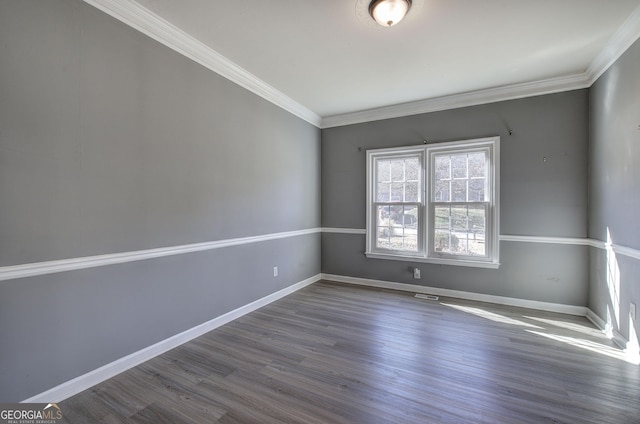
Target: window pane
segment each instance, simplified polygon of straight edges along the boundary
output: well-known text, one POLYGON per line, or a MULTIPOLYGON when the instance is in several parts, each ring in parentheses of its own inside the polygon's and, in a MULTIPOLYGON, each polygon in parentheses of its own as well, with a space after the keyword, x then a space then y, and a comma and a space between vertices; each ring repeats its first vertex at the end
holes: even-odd
POLYGON ((391 169, 391 181, 398 182, 404 181, 404 162, 403 160, 397 161, 399 160, 393 160, 395 161, 391 161, 390 165, 391 169))
POLYGON ((486 210, 484 206, 480 205, 475 205, 473 206, 469 206, 469 230, 467 234, 468 238, 468 254, 475 256, 487 256, 487 250, 485 234, 486 224, 486 210))
POLYGON ((435 176, 436 180, 451 179, 450 170, 450 160, 448 156, 435 156, 435 176))
POLYGON ((417 206, 405 206, 403 213, 403 222, 406 229, 410 229, 417 230, 418 220, 418 210, 417 206))
POLYGON ((467 201, 467 180, 455 180, 451 182, 452 192, 452 197, 451 201, 458 202, 463 201, 467 201))
POLYGON ((404 184, 400 183, 392 183, 391 186, 391 190, 390 201, 393 202, 402 202, 403 198, 404 184))
POLYGON ((421 186, 420 177, 421 165, 419 157, 410 157, 408 158, 381 160, 376 160, 376 172, 380 173, 376 176, 375 198, 377 202, 416 202, 420 201, 421 193, 421 186))
POLYGON ((460 255, 477 256, 486 256, 486 245, 484 237, 484 234, 478 234, 471 232, 456 234, 458 238, 459 242, 458 252, 454 252, 460 255))
POLYGON ((388 228, 384 227, 382 228, 378 228, 377 231, 376 246, 377 248, 388 249, 390 248, 390 241, 388 228))
POLYGON ((447 180, 443 181, 436 181, 435 186, 434 201, 441 202, 450 201, 450 187, 451 181, 447 180))
POLYGON ((377 180, 379 182, 390 182, 390 161, 386 160, 377 160, 376 162, 377 170, 376 168, 377 180))
POLYGON ((439 207, 435 207, 435 229, 443 229, 448 231, 450 228, 450 207, 443 207, 437 206, 439 207))
POLYGON ((476 179, 471 179, 469 182, 469 201, 485 201, 485 180, 480 178, 476 179))
POLYGON ((470 205, 468 209, 469 209, 469 229, 475 232, 484 234, 486 226, 485 208, 481 205, 470 205))
POLYGON ((405 184, 405 199, 403 199, 407 202, 415 202, 419 201, 419 184, 418 182, 412 183, 414 182, 410 182, 405 184))
POLYGON ((435 156, 435 178, 433 200, 437 202, 451 201, 452 202, 485 201, 486 191, 486 156, 485 152, 476 152, 468 154, 458 154, 435 156))
POLYGON ((377 206, 376 227, 376 247, 385 249, 390 248, 390 237, 391 233, 390 224, 390 206, 377 206))
POLYGON ((416 252, 418 249, 418 208, 415 206, 399 206, 378 206, 377 210, 376 229, 376 248, 404 251, 411 251, 416 252))
POLYGON ((469 161, 469 177, 473 178, 474 177, 486 177, 486 168, 485 164, 486 154, 483 152, 473 153, 468 155, 469 161))
POLYGON ((441 252, 445 253, 450 251, 450 237, 451 233, 448 231, 436 230, 434 240, 434 250, 437 252, 441 252))
POLYGON ((381 205, 377 207, 377 214, 376 225, 379 227, 385 226, 389 227, 390 207, 391 206, 381 205))
POLYGON ((403 246, 403 250, 412 251, 418 251, 418 208, 415 206, 405 206, 403 213, 404 235, 403 246))
POLYGON ((406 234, 404 238, 404 245, 403 250, 406 251, 417 252, 418 250, 417 236, 416 232, 411 234, 406 234))
POLYGON ((418 158, 411 158, 405 160, 406 172, 406 181, 418 181, 420 173, 420 162, 418 158))
POLYGON ((459 155, 452 155, 451 158, 452 174, 453 178, 467 178, 467 154, 461 154, 459 155))
POLYGON ((458 232, 467 230, 467 217, 468 215, 467 210, 467 206, 456 206, 451 208, 451 226, 452 230, 458 232))
POLYGON ((433 243, 434 251, 454 255, 486 256, 485 230, 486 224, 485 207, 482 205, 471 205, 445 207, 439 206, 435 208, 435 227, 433 243))
POLYGON ((377 187, 376 200, 378 202, 389 202, 390 200, 390 183, 378 183, 377 187))

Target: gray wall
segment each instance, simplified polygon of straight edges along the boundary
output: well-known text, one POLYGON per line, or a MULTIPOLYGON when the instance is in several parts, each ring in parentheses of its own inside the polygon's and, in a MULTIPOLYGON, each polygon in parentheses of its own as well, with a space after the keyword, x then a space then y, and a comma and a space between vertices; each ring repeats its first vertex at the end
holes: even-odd
MULTIPOLYGON (((4 266, 186 244, 318 227, 365 228, 365 149, 501 135, 501 234, 533 236, 588 237, 606 240, 608 228, 614 243, 640 250, 640 225, 636 219, 640 204, 640 118, 640 46, 638 42, 590 89, 328 129, 321 131, 78 0, 2 0, 0 10, 0 266, 4 266)), ((368 259, 363 256, 365 241, 362 235, 323 233, 83 270, 0 282, 0 402, 19 401, 321 272, 588 307, 604 318, 614 307, 606 277, 611 265, 604 251, 582 246, 501 242, 501 269, 493 270, 368 259), (410 266, 422 268, 422 280, 413 280, 410 266), (280 277, 272 278, 272 266, 279 265, 280 277)), ((627 317, 630 300, 640 306, 639 261, 619 255, 616 262, 620 273, 620 316, 627 317)), ((628 319, 612 323, 628 337, 628 319)))
MULTIPOLYGON (((590 93, 589 198, 589 237, 603 241, 611 240, 614 244, 640 250, 640 40, 636 42, 592 87, 590 93)), ((624 337, 629 338, 629 303, 634 302, 640 309, 640 261, 621 255, 607 258, 607 252, 593 248, 591 254, 590 291, 589 308, 605 320, 609 316, 614 329, 620 332, 624 337), (608 283, 615 281, 607 276, 619 269, 619 288, 608 283)), ((636 335, 640 328, 635 320, 636 335)))
MULTIPOLYGON (((0 228, 0 266, 4 266, 186 244, 318 227, 320 223, 320 130, 78 0, 3 0, 0 4, 0 228)), ((320 236, 315 234, 203 252, 0 282, 0 402, 22 400, 320 272, 320 236), (272 266, 279 266, 280 276, 273 279, 272 266)))
MULTIPOLYGON (((366 149, 422 144, 422 140, 433 142, 475 138, 496 135, 501 136, 501 234, 512 235, 566 237, 587 237, 588 90, 578 90, 569 92, 327 129, 322 131, 322 227, 365 228, 366 198, 365 187, 366 149)), ((581 306, 587 306, 589 249, 581 246, 511 242, 501 242, 501 268, 492 270, 364 258, 365 239, 363 235, 339 234, 322 234, 322 271, 326 273, 406 283, 495 295, 581 306), (412 265, 422 268, 422 280, 414 280, 410 271, 412 265)))

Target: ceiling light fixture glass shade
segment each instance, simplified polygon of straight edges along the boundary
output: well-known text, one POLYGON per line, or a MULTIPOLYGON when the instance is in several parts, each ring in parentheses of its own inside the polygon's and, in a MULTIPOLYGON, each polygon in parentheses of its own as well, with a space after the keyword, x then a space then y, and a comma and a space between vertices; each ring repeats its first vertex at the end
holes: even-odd
POLYGON ((379 25, 387 27, 393 26, 402 20, 408 12, 412 4, 411 0, 373 0, 369 6, 369 12, 372 17, 379 25))

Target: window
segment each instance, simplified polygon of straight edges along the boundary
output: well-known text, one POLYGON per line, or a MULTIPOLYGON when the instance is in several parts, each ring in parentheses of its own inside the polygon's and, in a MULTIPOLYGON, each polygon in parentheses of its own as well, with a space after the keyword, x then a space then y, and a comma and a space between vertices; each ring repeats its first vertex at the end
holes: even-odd
POLYGON ((422 185, 423 151, 404 151, 397 155, 391 153, 386 155, 374 158, 375 189, 373 207, 373 211, 375 218, 375 249, 415 254, 422 250, 422 243, 418 235, 423 227, 419 214, 422 204, 422 185))
POLYGON ((367 152, 367 257, 498 268, 498 261, 499 137, 487 138, 414 147, 371 150, 367 152))

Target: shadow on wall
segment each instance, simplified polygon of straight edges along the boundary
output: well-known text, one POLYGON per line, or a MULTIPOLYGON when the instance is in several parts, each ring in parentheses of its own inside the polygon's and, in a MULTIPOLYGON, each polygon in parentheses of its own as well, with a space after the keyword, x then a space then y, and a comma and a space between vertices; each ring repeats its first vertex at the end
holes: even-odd
POLYGON ((622 276, 620 265, 614 249, 615 244, 609 228, 607 226, 606 257, 606 282, 608 294, 606 318, 606 332, 608 337, 616 337, 614 333, 624 334, 625 325, 628 329, 628 340, 626 344, 626 352, 629 358, 635 362, 640 364, 640 346, 634 317, 632 312, 629 308, 626 315, 622 316, 621 299, 623 298, 622 293, 621 281, 631 285, 633 273, 626 273, 622 276))

